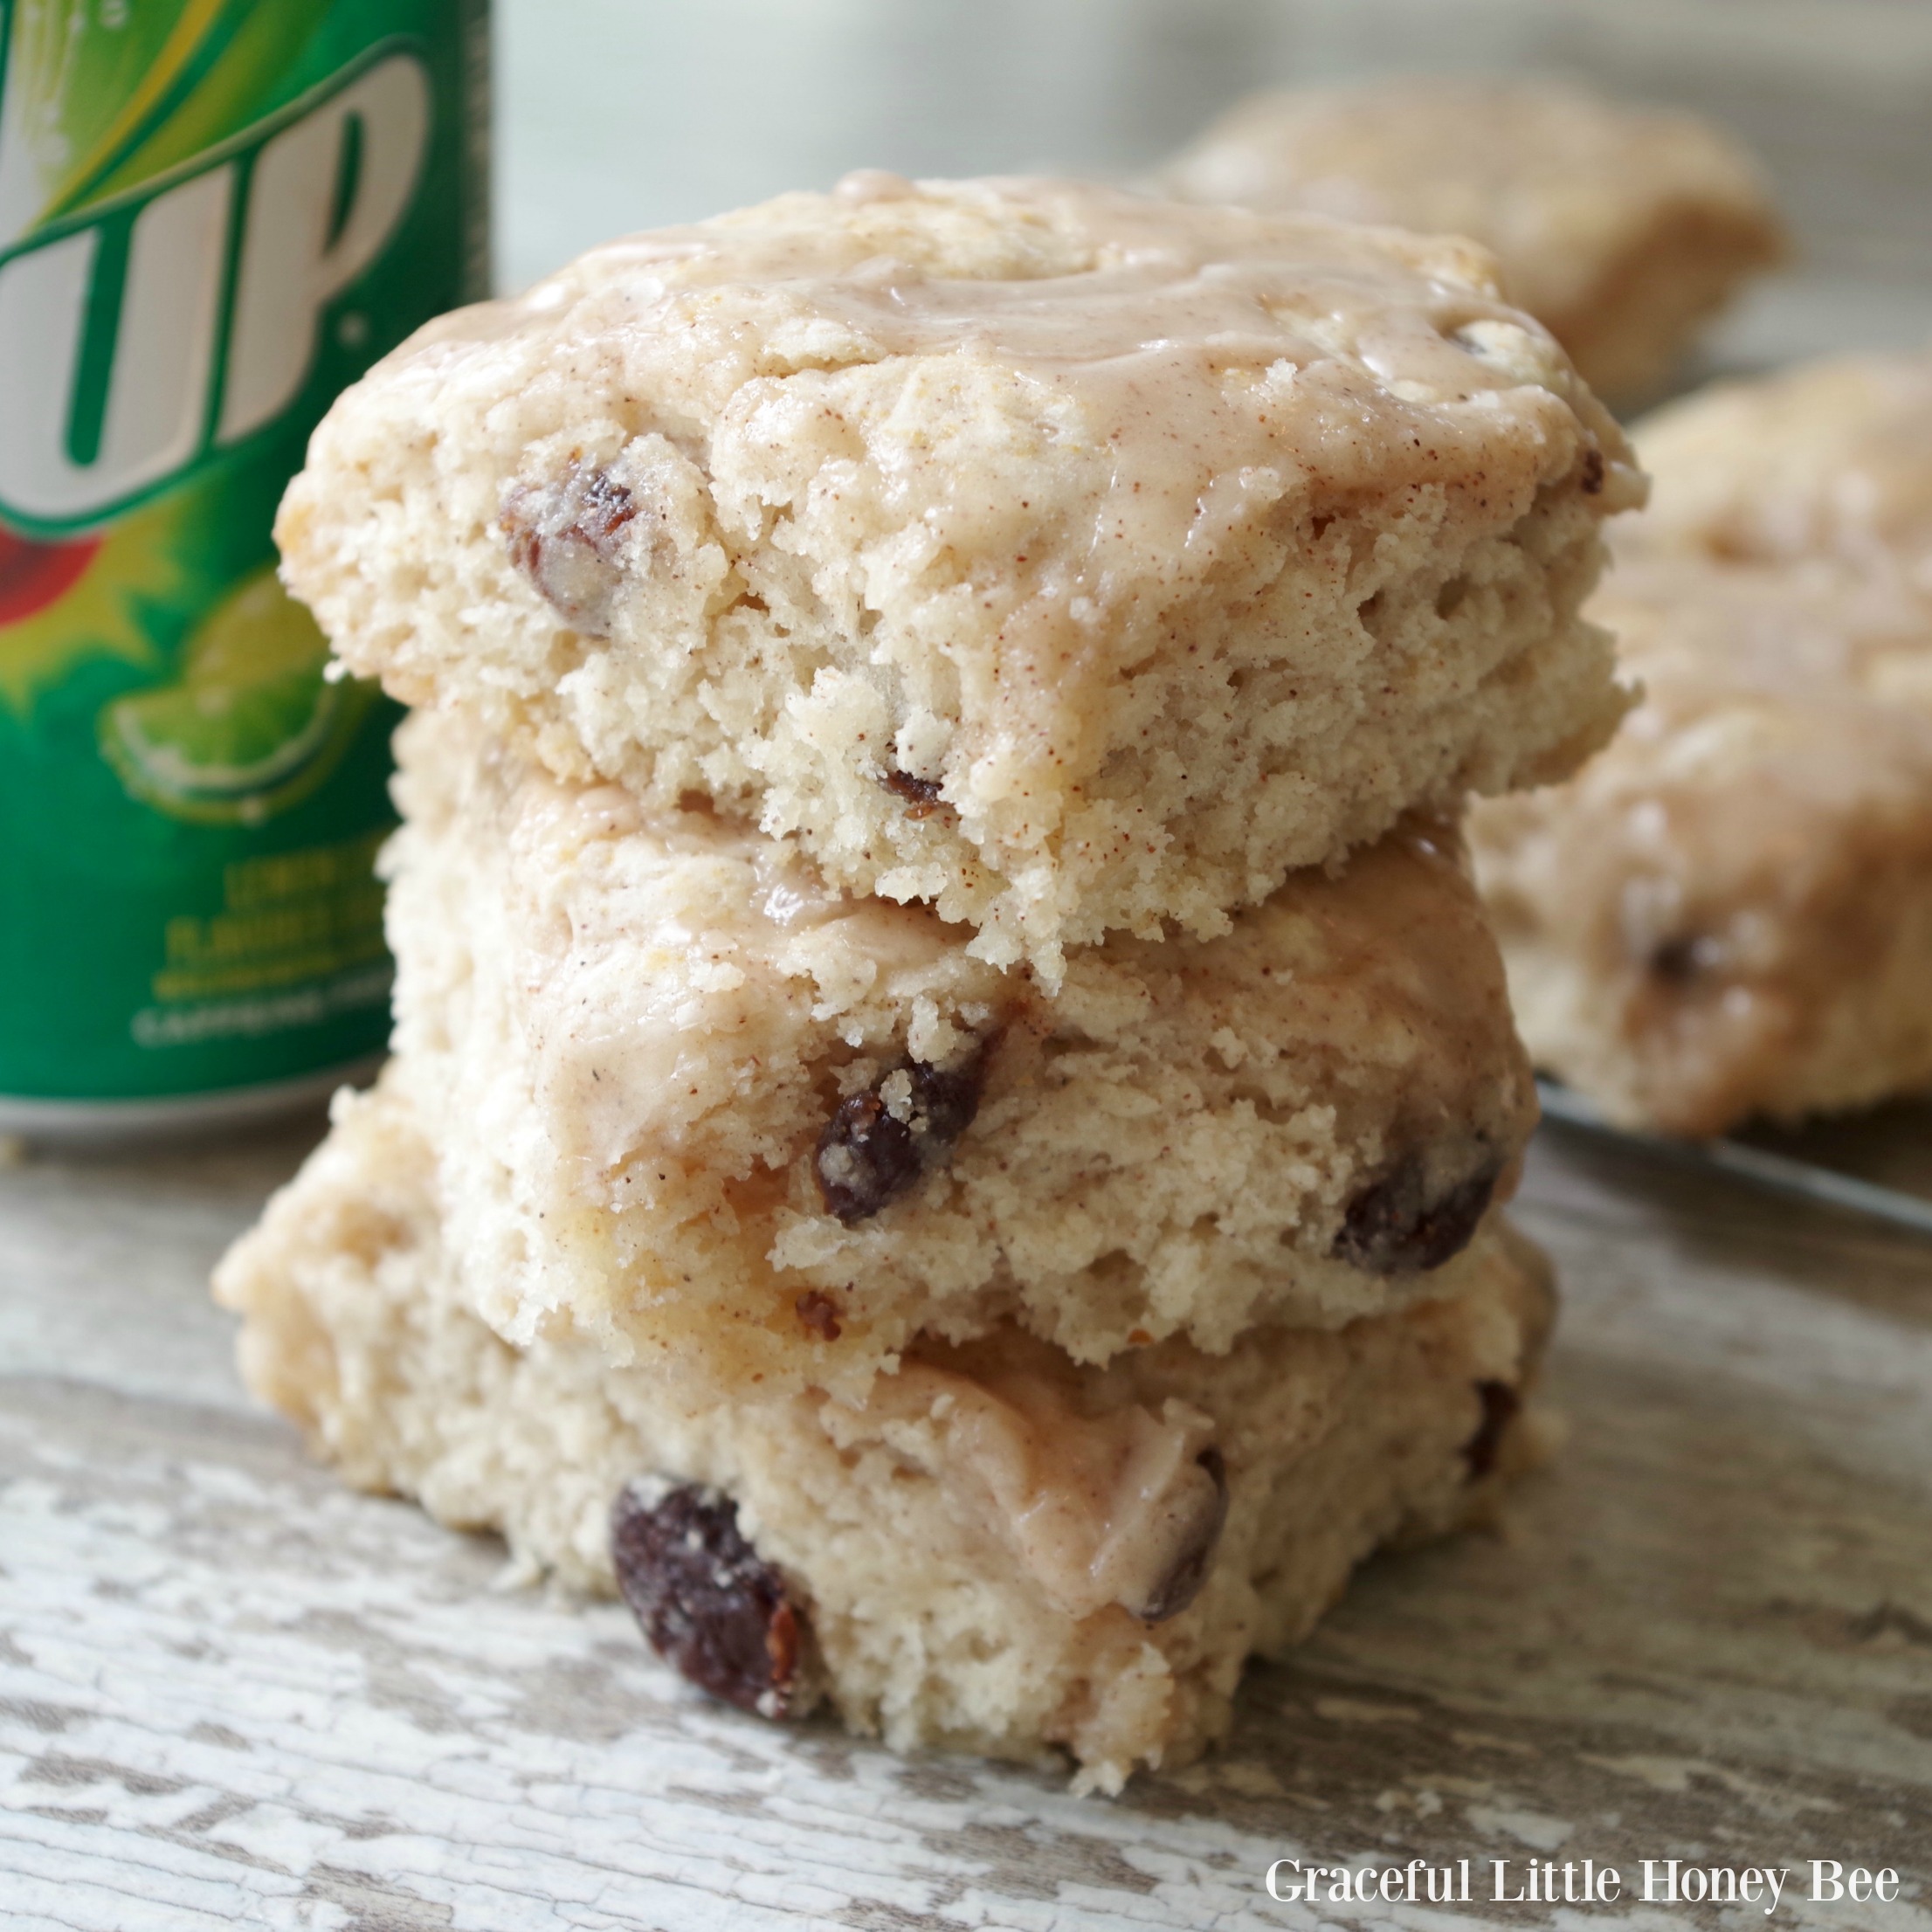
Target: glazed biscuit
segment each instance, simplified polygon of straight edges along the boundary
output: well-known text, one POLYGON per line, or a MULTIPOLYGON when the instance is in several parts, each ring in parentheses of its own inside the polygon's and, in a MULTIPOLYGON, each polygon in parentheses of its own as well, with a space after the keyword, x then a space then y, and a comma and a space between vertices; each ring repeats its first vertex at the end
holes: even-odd
POLYGON ((1932 594, 1932 354, 1839 356, 1804 363, 1766 378, 1715 385, 1646 417, 1641 427, 1645 459, 1657 480, 1653 500, 1645 514, 1620 523, 1618 547, 1636 555, 1666 551, 1723 562, 1776 562, 1827 557, 1875 575, 1895 576, 1919 592, 1932 594))
POLYGON ((676 1407, 647 1369, 615 1367, 579 1339, 508 1344, 473 1316, 442 1232, 435 1162, 405 1101, 387 1085, 338 1101, 333 1135, 222 1265, 217 1292, 245 1317, 242 1358, 252 1387, 290 1414, 351 1483, 414 1496, 446 1524, 500 1531, 526 1569, 600 1594, 621 1589, 659 1651, 708 1691, 774 1719, 800 1715, 824 1697, 849 1725, 900 1746, 935 1745, 1032 1759, 1059 1747, 1078 1761, 1081 1784, 1114 1791, 1138 1764, 1180 1765, 1226 1728, 1242 1661, 1302 1638, 1377 1545, 1446 1532, 1485 1509, 1530 1446, 1520 1417, 1550 1316, 1542 1259, 1494 1217, 1479 1234, 1462 1291, 1327 1333, 1260 1328, 1227 1357, 1170 1342, 1087 1369, 1027 1336, 998 1331, 965 1347, 921 1344, 859 1404, 814 1391, 770 1402, 676 1407))
POLYGON ((1889 574, 1874 575, 1832 559, 1722 564, 1692 554, 1625 562, 1593 609, 1619 636, 1623 664, 1644 682, 1644 702, 1611 746, 1566 785, 1480 805, 1469 823, 1478 873, 1506 957, 1518 1020, 1535 1062, 1577 1085, 1622 1124, 1690 1135, 1715 1135, 1756 1114, 1789 1120, 1932 1086, 1932 609, 1889 574))
POLYGON ((1060 983, 1067 949, 1120 932, 1214 936, 1295 868, 1332 863, 1418 810, 1563 775, 1607 736, 1625 707, 1605 637, 1577 615, 1598 568, 1600 521, 1642 493, 1620 435, 1543 329, 1500 299, 1487 257, 1464 243, 1170 203, 1052 180, 915 184, 873 176, 600 249, 524 295, 435 322, 336 403, 279 520, 287 583, 314 609, 343 661, 409 702, 459 706, 569 780, 616 779, 655 810, 694 792, 797 845, 836 887, 930 906, 973 928, 974 956, 1060 983))
POLYGON ((1590 386, 1618 404, 1644 397, 1664 383, 1698 329, 1750 275, 1777 262, 1784 252, 1784 233, 1759 167, 1734 140, 1709 123, 1685 114, 1612 102, 1553 80, 1432 77, 1256 95, 1239 104, 1156 176, 1163 192, 1278 212, 1303 211, 1473 238, 1496 252, 1508 294, 1550 328, 1590 386))
POLYGON ((1501 962, 1452 832, 1408 821, 1336 873, 1300 873, 1215 941, 1115 939, 1072 955, 1057 998, 1026 972, 991 967, 930 909, 839 894, 787 847, 707 811, 655 811, 618 784, 576 784, 483 741, 470 721, 425 712, 398 735, 404 827, 384 859, 397 969, 395 1083, 410 1094, 438 1159, 448 1244, 490 1325, 519 1344, 568 1322, 611 1353, 739 1390, 814 1383, 855 1397, 920 1333, 964 1342, 1011 1320, 1089 1363, 1178 1335, 1219 1352, 1257 1321, 1333 1327, 1404 1301, 1451 1291, 1487 1203, 1508 1191, 1536 1113, 1529 1068, 1512 1025, 1501 962))

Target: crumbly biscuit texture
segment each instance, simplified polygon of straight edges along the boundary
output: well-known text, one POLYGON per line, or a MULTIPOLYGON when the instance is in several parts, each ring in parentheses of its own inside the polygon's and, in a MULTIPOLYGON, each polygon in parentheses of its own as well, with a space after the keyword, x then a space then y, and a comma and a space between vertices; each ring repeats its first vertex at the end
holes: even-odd
POLYGON ((925 184, 860 176, 839 188, 601 248, 524 296, 434 322, 336 404, 279 521, 287 582, 314 610, 344 661, 409 701, 457 701, 571 778, 611 777, 660 808, 694 790, 804 845, 830 880, 971 923, 978 956, 1059 979, 1066 949, 1118 929, 1211 935, 1296 867, 1325 863, 1383 832, 1404 811, 1562 775, 1609 734, 1623 708, 1607 640, 1577 615, 1598 566, 1600 519, 1642 492, 1621 437, 1542 328, 1498 299, 1487 259, 1466 244, 1176 204, 1049 180, 925 184))
POLYGON ((1646 690, 1643 703, 1610 748, 1566 785, 1480 806, 1469 827, 1480 878, 1498 928, 1522 1032, 1536 1061, 1577 1084, 1625 1125, 1715 1134, 1752 1114, 1792 1117, 1932 1086, 1932 611, 1897 579, 1831 559, 1722 564, 1694 553, 1624 562, 1595 607, 1646 690))
POLYGON ((1158 183, 1170 194, 1279 211, 1298 210, 1474 238, 1497 253, 1508 293, 1551 328, 1590 385, 1619 402, 1647 393, 1662 382, 1697 328, 1750 275, 1784 253, 1783 232, 1760 168, 1731 136, 1692 115, 1614 103, 1554 80, 1432 78, 1259 94, 1241 102, 1161 171, 1158 183))
POLYGON ((1897 575, 1919 592, 1932 593, 1932 353, 1843 356, 1808 362, 1764 379, 1714 386, 1646 418, 1641 429, 1645 460, 1657 480, 1650 508, 1620 527, 1619 546, 1635 553, 1664 550, 1726 562, 1771 562, 1829 557, 1872 573, 1897 575))
POLYGON ((816 1384, 856 1395, 920 1331, 964 1340, 1010 1318, 1093 1363, 1176 1334, 1217 1351, 1265 1319, 1329 1327, 1414 1297, 1451 1292, 1469 1264, 1459 1256, 1493 1195, 1507 1194, 1536 1109, 1497 953, 1452 833, 1411 823, 1355 857, 1342 874, 1302 873, 1213 941, 1114 939, 1074 955, 1055 999, 1026 974, 991 968, 929 909, 838 894, 784 846, 707 811, 655 812, 618 785, 576 785, 486 744, 467 720, 424 712, 398 735, 406 825, 389 853, 390 935, 399 963, 396 1081, 413 1095, 440 1159, 447 1233, 489 1322, 520 1343, 569 1320, 621 1357, 684 1364, 735 1387, 816 1384))
POLYGON ((1480 1267, 1462 1294, 1322 1335, 1266 1328, 1230 1358, 1165 1343, 1104 1370, 1080 1370, 1024 1335, 925 1350, 858 1406, 822 1395, 680 1410, 646 1370, 614 1368, 581 1342, 509 1346, 470 1314, 440 1234, 435 1163, 404 1100, 387 1086, 339 1101, 332 1136, 222 1265, 217 1292, 245 1317, 242 1356, 251 1385, 299 1421, 351 1482, 412 1494, 447 1524, 500 1531, 527 1567, 598 1592, 620 1582, 662 1648, 712 1689, 773 1716, 802 1711, 821 1687, 846 1723, 904 1747, 927 1743, 1028 1758, 1059 1746, 1079 1761, 1083 1783, 1115 1790, 1137 1764, 1179 1764, 1225 1728, 1243 1658, 1300 1639, 1377 1543, 1449 1529, 1484 1506, 1527 1446, 1517 1416, 1549 1318, 1542 1259, 1498 1223, 1480 1237, 1480 1267), (612 1502, 620 1496, 618 1571, 611 1562, 612 1502))

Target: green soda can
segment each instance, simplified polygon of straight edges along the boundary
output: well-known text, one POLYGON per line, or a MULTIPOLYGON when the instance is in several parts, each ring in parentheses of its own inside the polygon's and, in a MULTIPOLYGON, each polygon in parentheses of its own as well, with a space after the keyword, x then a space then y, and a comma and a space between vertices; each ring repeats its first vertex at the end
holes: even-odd
POLYGON ((111 1133, 271 1110, 316 1092, 383 1043, 390 976, 373 859, 393 818, 386 790, 394 707, 370 687, 329 677, 323 638, 276 579, 270 524, 310 432, 335 394, 429 316, 484 293, 487 274, 487 0, 0 0, 0 1133, 111 1133))

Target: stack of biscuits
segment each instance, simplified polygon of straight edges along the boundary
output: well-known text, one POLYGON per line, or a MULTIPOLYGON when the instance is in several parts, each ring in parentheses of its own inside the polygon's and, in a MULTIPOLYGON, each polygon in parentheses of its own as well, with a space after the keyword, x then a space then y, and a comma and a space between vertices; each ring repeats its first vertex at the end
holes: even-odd
POLYGON ((875 175, 597 251, 526 295, 432 324, 337 404, 282 511, 286 571, 346 663, 418 707, 397 739, 402 827, 387 856, 397 1014, 393 1060, 220 1270, 251 1377, 355 1483, 410 1493, 446 1522, 498 1528, 528 1568, 626 1597, 657 1649, 715 1695, 776 1718, 827 1700, 855 1728, 1025 1757, 1060 1746, 1104 1789, 1223 1731, 1243 1659, 1301 1638, 1373 1547, 1464 1522, 1524 1454, 1521 1411, 1550 1318, 1548 1271, 1499 1214, 1536 1112, 1494 942, 1466 875, 1456 822, 1466 798, 1562 777, 1611 734, 1626 706, 1606 636, 1582 619, 1605 514, 1641 493, 1624 441, 1542 328, 1501 300, 1488 258, 1469 245, 1036 180, 922 184, 875 175))

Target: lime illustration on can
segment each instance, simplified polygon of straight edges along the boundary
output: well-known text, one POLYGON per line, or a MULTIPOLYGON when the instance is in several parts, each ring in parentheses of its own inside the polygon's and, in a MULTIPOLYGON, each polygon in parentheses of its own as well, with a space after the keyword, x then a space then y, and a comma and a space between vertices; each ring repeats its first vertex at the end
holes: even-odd
POLYGON ((277 581, 270 524, 310 431, 336 392, 431 314, 483 293, 486 276, 486 0, 0 0, 0 1131, 58 1131, 258 1110, 319 1085, 383 1042, 390 976, 373 858, 393 818, 386 790, 394 707, 367 686, 331 678, 324 639, 277 581))

